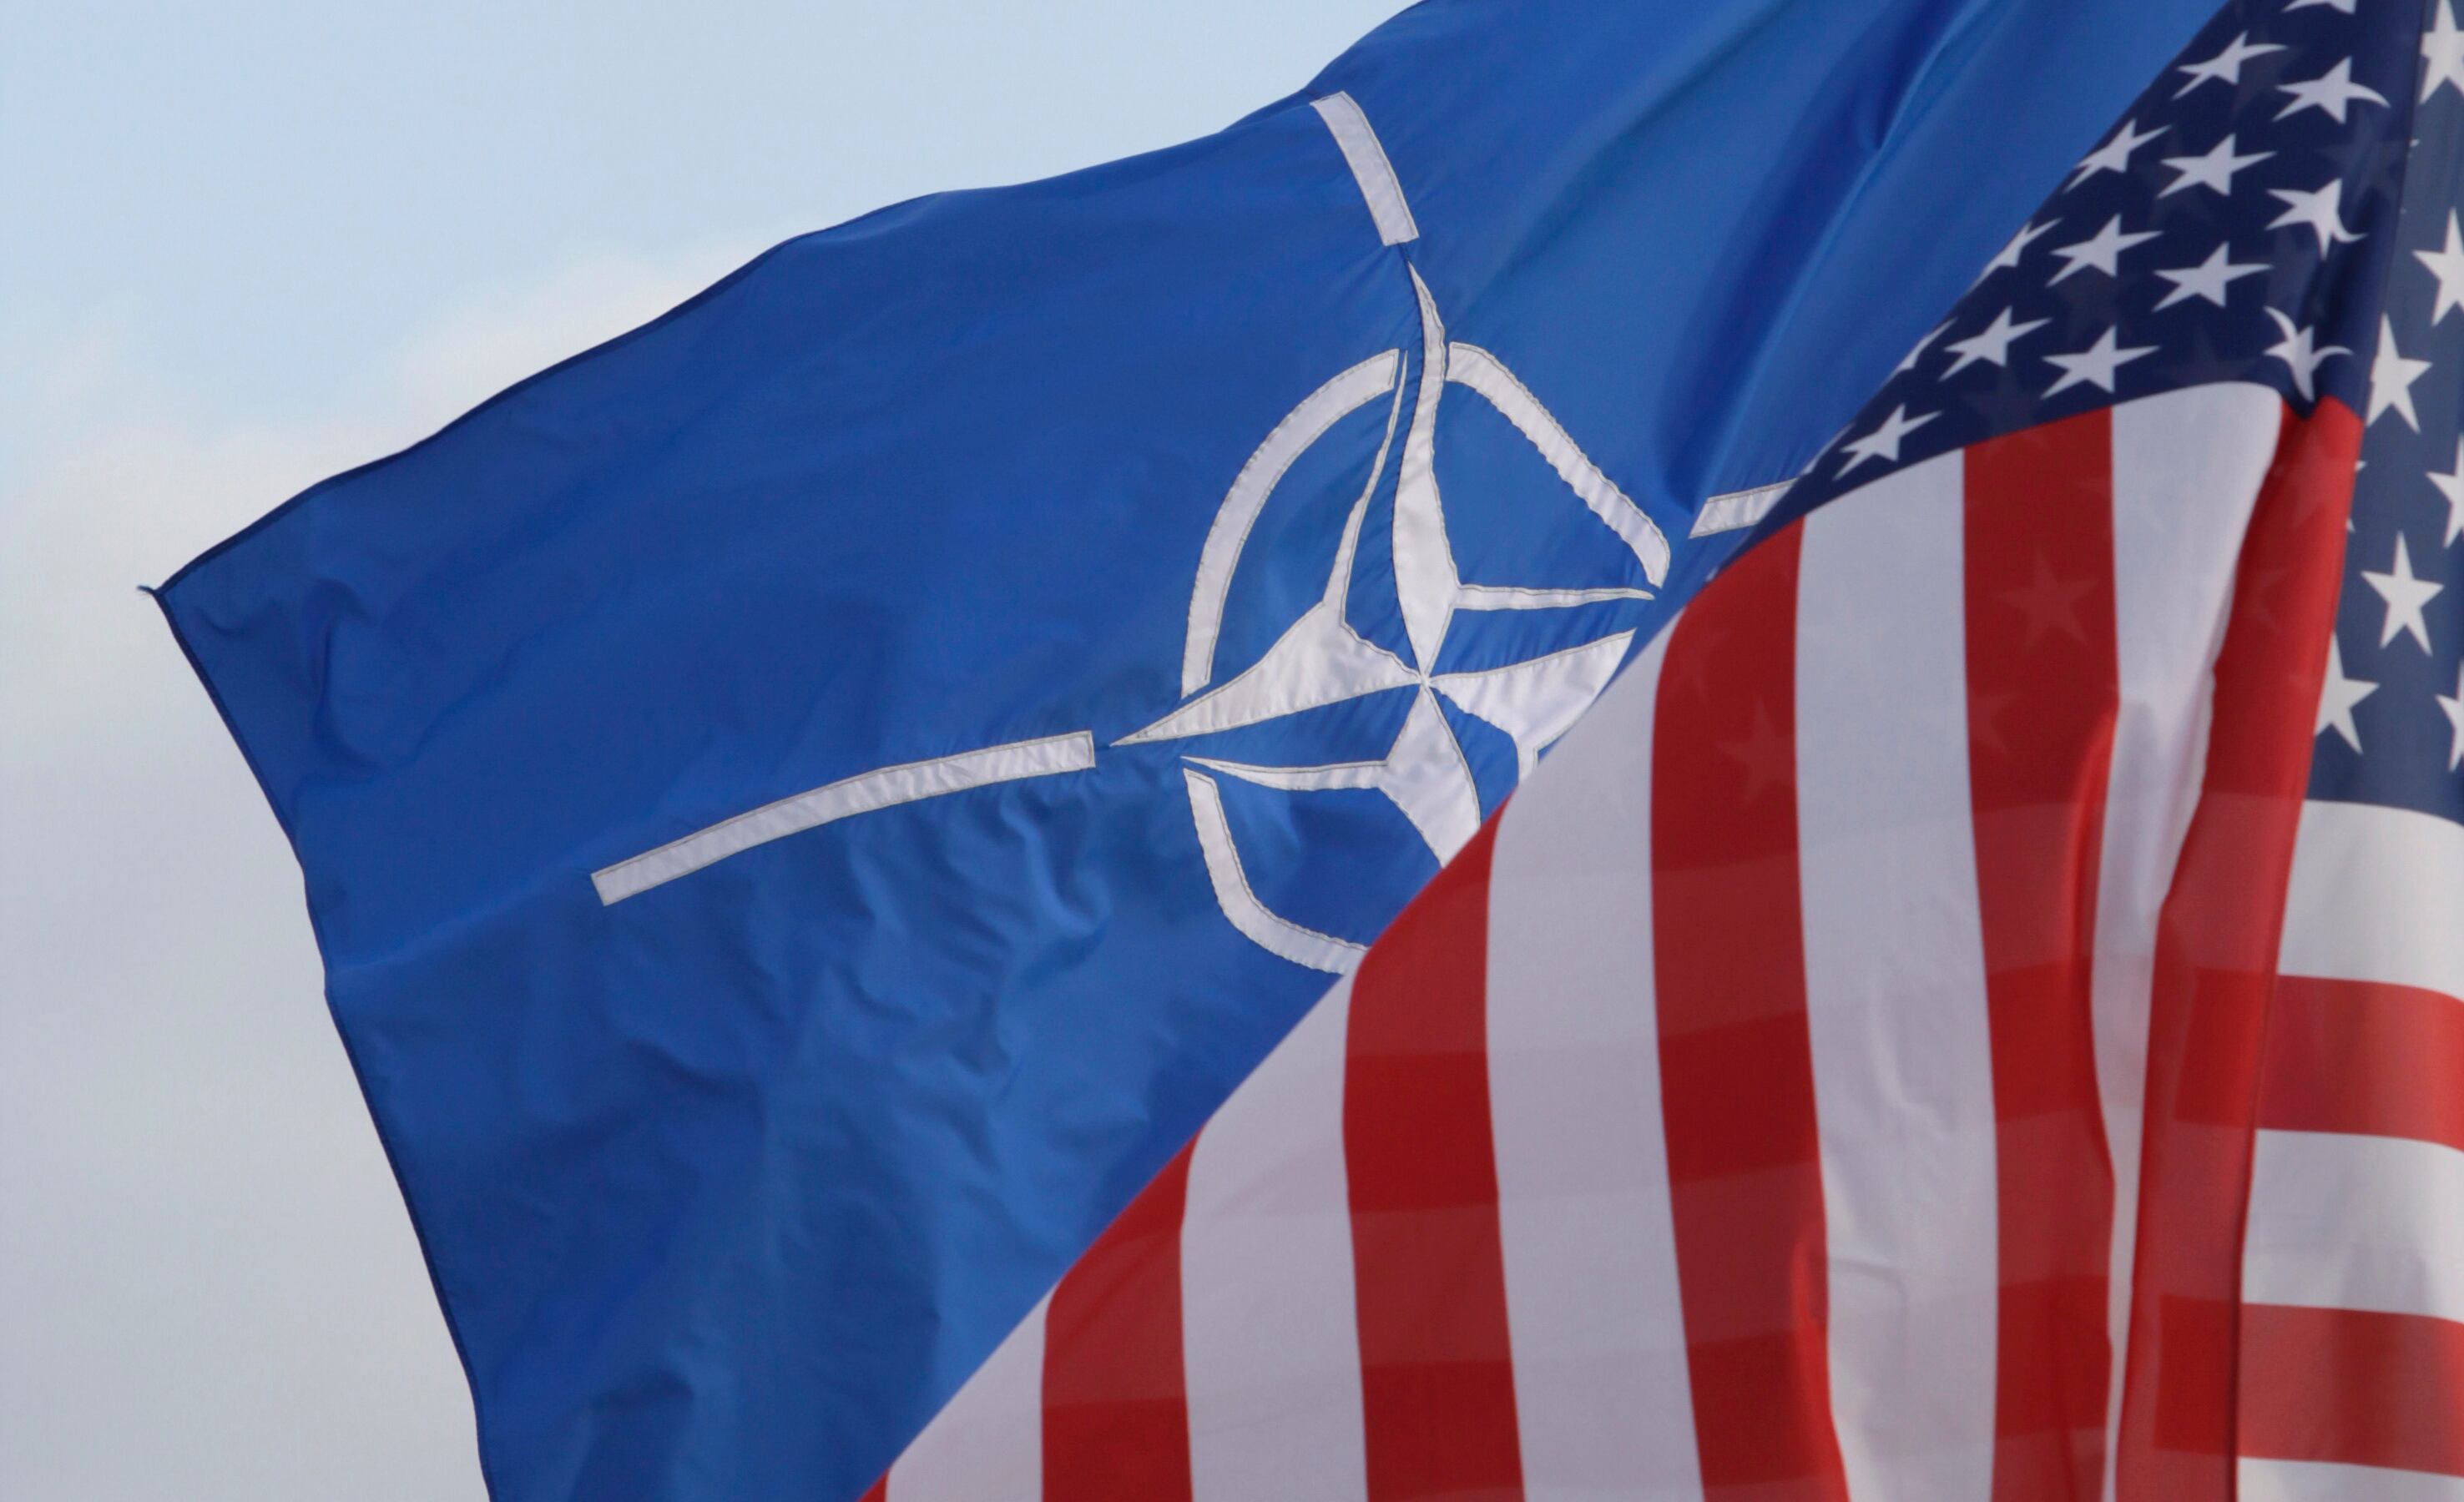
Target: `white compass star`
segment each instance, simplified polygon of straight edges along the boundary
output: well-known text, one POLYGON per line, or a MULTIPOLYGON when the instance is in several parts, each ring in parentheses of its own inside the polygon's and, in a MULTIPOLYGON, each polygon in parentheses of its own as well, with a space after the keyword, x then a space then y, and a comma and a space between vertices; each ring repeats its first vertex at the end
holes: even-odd
POLYGON ((2173 270, 2158 270, 2155 274, 2174 284, 2174 290, 2155 305, 2159 311, 2193 297, 2203 298, 2220 307, 2227 305, 2232 281, 2267 271, 2265 263, 2231 263, 2228 258, 2229 245, 2219 245, 2207 260, 2199 266, 2173 270))
POLYGON ((2270 189, 2271 194, 2289 206, 2268 228, 2272 229, 2292 226, 2308 227, 2316 232, 2322 256, 2334 244, 2357 242, 2364 237, 2343 225, 2341 215, 2342 181, 2335 179, 2317 190, 2270 189))
POLYGON ((2353 712, 2355 707, 2377 690, 2377 683, 2350 678, 2344 673, 2340 644, 2331 634, 2330 659, 2322 685, 2322 690, 2314 735, 2334 728, 2357 754, 2363 751, 2362 740, 2353 712))
POLYGON ((2318 78, 2278 85, 2278 91, 2293 96, 2293 100, 2276 117, 2278 121, 2306 109, 2318 108, 2339 124, 2346 123, 2348 107, 2357 100, 2384 105, 2388 102, 2384 96, 2365 86, 2351 81, 2352 58, 2347 58, 2318 78))
POLYGON ((2409 427, 2419 432, 2419 422, 2410 388, 2432 366, 2430 360, 2405 358, 2397 347, 2390 319, 2383 314, 2381 337, 2371 369, 2371 386, 2365 425, 2391 410, 2403 418, 2409 427))
POLYGON ((2325 359, 2339 356, 2347 356, 2352 352, 2344 346, 2315 347, 2316 329, 2309 327, 2297 327, 2291 318, 2277 310, 2270 307, 2267 312, 2283 335, 2282 340, 2263 353, 2289 365, 2296 389, 2305 401, 2315 398, 2315 374, 2325 359))
POLYGON ((2424 33, 2420 51, 2425 64, 2420 100, 2426 103, 2443 84, 2453 86, 2464 96, 2464 28, 2459 30, 2449 0, 2440 0, 2431 28, 2424 33))
POLYGON ((2108 329, 2099 340, 2087 350, 2071 355, 2046 356, 2045 359, 2065 371, 2062 378, 2046 391, 2049 398, 2074 385, 2092 384, 2109 394, 2114 391, 2114 382, 2120 367, 2156 352, 2156 346, 2117 349, 2117 330, 2108 329))
POLYGON ((2016 268, 2027 250, 2035 241, 2058 227, 2058 219, 2040 225, 2031 224, 2024 227, 1987 265, 1977 277, 1979 283, 1998 271, 2016 268))
POLYGON ((2036 319, 2015 325, 2013 321, 2013 310, 2006 307, 1986 329, 1969 338, 1948 343, 1944 347, 1958 354, 1959 359, 1942 374, 1945 381, 1973 363, 1986 362, 2001 367, 2007 366, 2010 348, 2014 341, 2032 332, 2046 326, 2050 319, 2036 319))
POLYGON ((2242 67, 2250 59, 2269 54, 2288 50, 2280 44, 2251 44, 2249 32, 2245 31, 2214 56, 2199 62, 2180 67, 2176 70, 2189 76, 2189 79, 2175 95, 2176 99, 2185 97, 2206 82, 2218 81, 2233 85, 2239 85, 2242 67))
POLYGON ((2119 257, 2123 251, 2158 237, 2160 230, 2125 234, 2120 231, 2121 216, 2117 214, 2096 235, 2085 241, 2055 249, 2053 253, 2069 263, 2051 279, 2050 285, 2058 283, 2079 271, 2092 268, 2108 275, 2117 275, 2119 257))
POLYGON ((2239 171, 2272 158, 2276 153, 2268 151, 2238 155, 2236 135, 2229 134, 2204 155, 2164 158, 2161 163, 2180 174, 2174 182, 2159 192, 2159 198, 2196 187, 2206 187, 2230 198, 2233 178, 2239 171))
POLYGON ((1843 475, 1868 460, 1879 459, 1891 464, 1899 463, 1902 443, 1910 434, 1936 419, 1940 413, 1925 413, 1909 419, 1905 405, 1901 404, 1870 433, 1846 445, 1843 450, 1849 457, 1837 472, 1843 475))
POLYGON ((1460 385, 1507 418, 1558 474, 1573 500, 1591 511, 1651 585, 1663 581, 1670 557, 1664 535, 1493 354, 1450 340, 1426 284, 1411 276, 1421 316, 1417 378, 1402 349, 1390 350, 1337 376, 1276 428, 1233 483, 1201 555, 1183 656, 1182 703, 1115 745, 1190 741, 1375 695, 1408 695, 1399 729, 1375 758, 1312 765, 1256 765, 1187 749, 1181 770, 1208 875, 1227 917, 1255 943, 1297 964, 1339 973, 1356 961, 1360 947, 1294 924, 1265 907, 1247 882, 1221 793, 1221 777, 1293 794, 1342 789, 1377 791, 1398 811, 1441 862, 1477 835, 1485 808, 1453 717, 1482 721, 1512 741, 1518 780, 1606 687, 1633 641, 1631 629, 1499 666, 1461 671, 1441 666, 1453 622, 1466 613, 1549 611, 1652 599, 1652 590, 1632 586, 1525 587, 1466 582, 1459 571, 1439 490, 1438 419, 1446 388, 1460 385), (1364 489, 1352 500, 1322 592, 1248 668, 1219 684, 1214 668, 1224 605, 1247 529, 1287 466, 1343 417, 1375 402, 1386 406, 1386 430, 1364 489), (1349 620, 1350 588, 1368 515, 1391 465, 1394 480, 1389 549, 1403 642, 1391 647, 1370 640, 1349 620))
POLYGON ((2452 738, 2450 769, 2452 773, 2464 766, 2464 668, 2459 668, 2458 685, 2456 696, 2435 695, 2438 705, 2451 723, 2452 738))
POLYGON ((2387 607, 2380 646, 2390 645, 2398 634, 2409 634, 2426 653, 2431 650, 2429 629, 2424 612, 2427 603, 2444 591, 2444 584, 2415 577, 2410 564, 2406 539, 2400 533, 2396 539, 2394 558, 2388 573, 2363 571, 2361 576, 2382 599, 2387 607))
POLYGON ((2145 134, 2137 133, 2135 120, 2126 120, 2117 134, 2104 145, 2081 160, 2065 190, 2075 188, 2089 178, 2106 171, 2126 172, 2131 157, 2137 150, 2165 134, 2167 127, 2161 126, 2145 134))
POLYGON ((2459 437, 2453 472, 2442 474, 2432 470, 2427 477, 2445 498, 2450 510, 2449 524, 2443 540, 2445 546, 2453 546, 2464 533, 2464 437, 2459 437))
POLYGON ((2412 253, 2436 278, 2438 285, 2435 306, 2431 321, 2433 328, 2452 311, 2464 310, 2464 232, 2460 232, 2457 213, 2451 209, 2447 220, 2444 248, 2438 250, 2417 250, 2412 253))

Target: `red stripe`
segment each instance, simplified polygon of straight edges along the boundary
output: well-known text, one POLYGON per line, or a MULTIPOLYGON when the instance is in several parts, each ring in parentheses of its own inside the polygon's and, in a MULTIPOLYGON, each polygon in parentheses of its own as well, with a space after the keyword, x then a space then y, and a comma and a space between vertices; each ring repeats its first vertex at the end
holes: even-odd
POLYGON ((1999 1281, 1994 1497, 1997 1502, 2090 1502, 2101 1490, 2110 1350, 2108 1296, 2114 1183, 2098 1092, 2092 1011, 2093 960, 2105 793, 2119 693, 2115 624, 2111 413, 2101 410, 1972 446, 1966 458, 1964 533, 1970 786, 1996 1114, 1999 1281))
POLYGON ((2160 920, 2153 986, 2138 1241, 2117 1475, 2122 1502, 2228 1502, 2233 1495, 2234 1321, 2215 1313, 2237 1305, 2241 1250, 2263 1033, 2343 557, 2343 529, 2363 425, 2349 409, 2328 400, 2307 421, 2288 418, 2243 549, 2230 620, 2216 668, 2211 740, 2203 790, 2160 920))
POLYGON ((2279 982, 2269 1032, 2261 1122, 2274 1129, 2402 1138, 2464 1149, 2464 1004, 2438 992, 2394 985, 2286 976, 2279 982))
POLYGON ((887 1502, 889 1478, 885 1473, 862 1497, 859 1502, 887 1502))
POLYGON ((1175 1502, 1191 1496, 1190 1452, 1183 1361, 1179 1241, 1190 1156, 1187 1147, 1167 1165, 1067 1273, 1051 1295, 1045 1328, 1043 1438, 1044 1495, 1080 1502, 1175 1502))
POLYGON ((2242 1454, 2252 1457, 2398 1469, 2464 1476, 2464 1324, 2418 1316, 2255 1305, 2243 1310, 2244 1377, 2239 1414, 2242 1454))
POLYGON ((1419 897, 1366 957, 1355 978, 1347 1043, 1344 1128, 1353 1224, 1369 1497, 1376 1502, 1443 1497, 1452 1502, 1520 1502, 1522 1482, 1488 1097, 1485 998, 1487 909, 1494 819, 1419 897))
POLYGON ((1794 644, 1800 529, 1792 526, 1744 555, 1675 624, 1661 683, 1653 771, 1653 901, 1662 1097, 1682 1299, 1699 1449, 1706 1496, 1764 1502, 1844 1502, 1846 1490, 1828 1392, 1826 1238, 1804 981, 1793 753, 1794 644))

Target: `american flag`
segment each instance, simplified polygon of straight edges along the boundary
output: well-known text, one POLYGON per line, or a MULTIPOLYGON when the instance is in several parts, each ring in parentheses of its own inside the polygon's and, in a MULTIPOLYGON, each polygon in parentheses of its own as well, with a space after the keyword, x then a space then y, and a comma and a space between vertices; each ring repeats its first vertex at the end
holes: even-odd
POLYGON ((1636 661, 1593 715, 1051 1293, 875 1489, 893 1502, 1467 1498, 1981 1499, 2464 1498, 2464 41, 2448 0, 2243 0, 2227 8, 2045 204, 1721 577, 1636 661))

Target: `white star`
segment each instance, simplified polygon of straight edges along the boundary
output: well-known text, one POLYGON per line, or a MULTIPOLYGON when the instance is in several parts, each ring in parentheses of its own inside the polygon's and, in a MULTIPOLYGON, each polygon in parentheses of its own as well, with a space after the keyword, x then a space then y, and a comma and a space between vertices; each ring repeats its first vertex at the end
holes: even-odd
POLYGON ((2126 120, 2112 140, 2080 162, 2071 182, 2064 189, 2074 188, 2089 178, 2105 171, 2126 172, 2131 156, 2143 146, 2165 134, 2166 126, 2144 134, 2136 133, 2135 120, 2126 120))
POLYGON ((2445 247, 2438 251, 2417 250, 2413 254, 2438 280, 2438 293, 2431 325, 2434 328, 2451 310, 2464 310, 2464 233, 2460 233, 2457 213, 2451 209, 2447 222, 2445 247))
POLYGON ((2162 158, 2162 164, 2175 169, 2181 176, 2158 194, 2160 198, 2196 186, 2204 186, 2230 197, 2233 179, 2238 171, 2273 157, 2274 152, 2260 152, 2245 155, 2235 155, 2236 136, 2229 134, 2213 148, 2203 156, 2162 158))
POLYGON ((2339 124, 2345 123, 2348 106, 2358 99, 2384 105, 2389 101, 2375 91, 2351 81, 2352 58, 2347 58, 2318 78, 2278 85, 2278 91, 2293 96, 2295 99, 2275 117, 2280 120, 2305 109, 2316 108, 2325 112, 2339 124))
POLYGON ((1894 465, 1899 462, 1902 443, 1909 434, 1936 419, 1940 413, 1928 413, 1908 419, 1905 404, 1901 404, 1872 433, 1846 445, 1844 450, 1850 457, 1837 472, 1843 475, 1867 460, 1878 458, 1894 465))
POLYGON ((2053 231, 2058 225, 2058 219, 2041 225, 2028 224, 1989 262, 1977 278, 1979 283, 1998 271, 2016 268, 2028 248, 2037 239, 2053 231))
POLYGON ((2053 253, 2070 263, 2050 280, 2054 285, 2083 269, 2092 268, 2110 275, 2118 275, 2118 258, 2123 250, 2158 237, 2159 230, 2128 234, 2120 232, 2121 216, 2117 214, 2092 239, 2055 249, 2053 253))
POLYGON ((2381 337, 2371 370, 2371 386, 2365 426, 2389 410, 2396 412, 2417 433, 2420 429, 2410 388, 2431 367, 2431 361, 2405 358, 2396 346, 2390 318, 2383 315, 2381 337))
POLYGON ((2449 0, 2440 0, 2433 25, 2422 37, 2421 52, 2425 64, 2421 101, 2427 102, 2442 84, 2453 85, 2460 95, 2464 95, 2464 29, 2458 28, 2449 0))
POLYGON ((2155 274, 2174 284, 2174 290, 2155 306, 2160 310, 2193 297, 2203 298, 2220 307, 2227 306, 2231 282, 2239 278, 2262 272, 2269 268, 2263 263, 2232 263, 2227 259, 2229 245, 2219 245, 2208 259, 2199 266, 2175 270, 2158 270, 2155 274))
POLYGON ((2305 401, 2315 398, 2314 374, 2326 359, 2350 354, 2350 350, 2343 346, 2314 347, 2315 328, 2298 328, 2288 316, 2274 308, 2268 308, 2267 314, 2278 326, 2284 337, 2279 342, 2265 352, 2267 356, 2282 361, 2290 367, 2296 388, 2305 401))
POLYGON ((2364 751, 2353 709, 2377 690, 2378 684, 2346 677, 2342 664, 2340 643, 2330 635, 2330 659, 2322 686, 2322 693, 2314 734, 2322 733, 2333 727, 2357 753, 2364 751))
POLYGON ((2445 474, 2431 472, 2427 477, 2440 491, 2449 505, 2451 514, 2443 544, 2452 547, 2464 533, 2464 437, 2459 437, 2454 471, 2445 474))
POLYGON ((2361 576, 2383 599, 2387 608, 2380 646, 2388 646, 2399 633, 2409 634, 2426 653, 2431 650, 2429 630, 2423 607, 2443 591, 2443 584, 2416 577, 2410 565, 2407 541, 2401 533, 2397 534, 2394 560, 2388 573, 2363 571, 2361 576))
POLYGON ((2183 98, 2207 81, 2219 81, 2238 86, 2243 64, 2252 58, 2286 49, 2278 44, 2249 44, 2249 33, 2246 30, 2213 58, 2176 69, 2191 77, 2177 93, 2176 98, 2183 98))
POLYGON ((1907 373, 1914 368, 1925 354, 1939 337, 1951 326, 1949 322, 1945 322, 1924 336, 1893 371, 1893 378, 1907 373))
POLYGON ((1953 341, 1944 347, 1958 354, 1960 358, 1943 373, 1942 379, 1947 380, 1970 364, 1981 361, 2006 368, 2010 347, 2016 339, 2046 325, 2049 320, 2037 319, 2021 324, 2013 324, 2013 310, 2005 308, 1986 329, 1965 340, 1953 341))
POLYGON ((2459 669, 2457 695, 2453 698, 2442 695, 2434 696, 2439 706, 2451 722, 2452 739, 2450 769, 2451 773, 2464 766, 2464 669, 2459 669))
POLYGON ((2092 384, 2109 394, 2113 392, 2115 378, 2121 366, 2155 352, 2156 346, 2117 349, 2117 331, 2109 328, 2096 344, 2084 351, 2066 356, 2057 355, 2045 357, 2047 360, 2062 369, 2066 374, 2045 392, 2050 397, 2077 384, 2092 384))
POLYGON ((2342 181, 2334 179, 2318 190, 2270 189, 2271 194, 2289 206, 2286 210, 2268 226, 2270 229, 2295 226, 2312 228, 2317 234, 2322 256, 2334 244, 2358 242, 2363 236, 2343 226, 2341 216, 2342 181))

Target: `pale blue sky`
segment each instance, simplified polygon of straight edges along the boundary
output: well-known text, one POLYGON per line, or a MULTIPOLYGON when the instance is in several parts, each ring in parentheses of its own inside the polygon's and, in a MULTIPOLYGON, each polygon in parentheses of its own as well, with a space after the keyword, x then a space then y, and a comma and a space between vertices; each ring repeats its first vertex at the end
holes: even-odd
POLYGON ((272 818, 150 607, 135 592, 300 486, 413 440, 509 381, 658 312, 770 241, 924 191, 1041 176, 1201 134, 1297 86, 1400 0, 699 0, 698 4, 95 0, 0 7, 0 1492, 11 1502, 475 1502, 468 1400, 394 1191, 324 1012, 296 873, 272 818))

